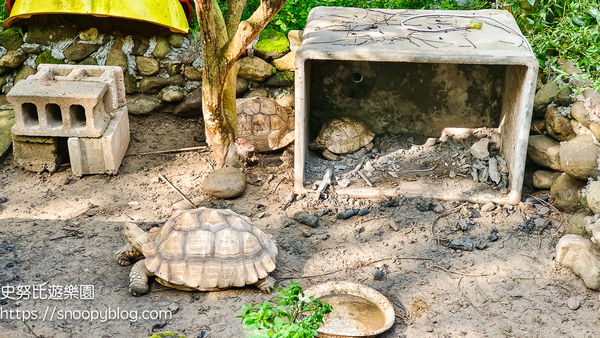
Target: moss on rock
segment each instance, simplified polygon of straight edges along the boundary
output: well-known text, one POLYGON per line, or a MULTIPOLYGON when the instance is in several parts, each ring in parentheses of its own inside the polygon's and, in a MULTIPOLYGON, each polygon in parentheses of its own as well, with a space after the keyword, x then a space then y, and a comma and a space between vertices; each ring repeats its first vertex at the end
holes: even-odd
POLYGON ((260 35, 259 42, 253 47, 257 55, 261 57, 261 58, 272 59, 278 58, 286 54, 289 50, 290 45, 289 41, 285 35, 281 32, 275 30, 269 29, 265 29, 260 35))
POLYGON ((18 49, 23 43, 23 35, 20 29, 16 27, 12 27, 5 30, 0 33, 0 45, 8 49, 18 49))
POLYGON ((35 64, 38 65, 43 63, 48 64, 64 64, 64 61, 56 58, 52 56, 51 51, 48 50, 43 52, 36 58, 35 64))

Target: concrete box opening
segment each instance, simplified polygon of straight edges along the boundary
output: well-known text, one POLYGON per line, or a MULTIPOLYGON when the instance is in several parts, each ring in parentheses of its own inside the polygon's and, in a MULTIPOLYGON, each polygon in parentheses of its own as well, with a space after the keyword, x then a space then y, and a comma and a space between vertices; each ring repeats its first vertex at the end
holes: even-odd
POLYGON ((21 107, 23 112, 23 121, 26 126, 30 128, 38 128, 39 126, 39 117, 36 104, 31 103, 23 103, 21 107))
POLYGON ((478 202, 517 203, 520 199, 529 129, 538 65, 535 57, 510 14, 505 11, 451 11, 378 10, 317 7, 310 13, 302 44, 297 53, 296 92, 295 191, 300 192, 321 179, 328 168, 338 180, 348 176, 360 162, 367 163, 374 175, 363 180, 359 177, 348 187, 336 185, 337 194, 363 198, 405 196, 478 202), (377 154, 363 150, 344 156, 341 162, 328 161, 306 149, 326 122, 339 117, 348 117, 360 121, 376 134, 374 141, 377 154), (483 138, 490 140, 490 156, 486 160, 465 156, 471 145, 483 138), (502 176, 496 184, 488 184, 488 168, 476 170, 478 182, 469 173, 459 172, 469 166, 482 166, 483 160, 492 171, 492 161, 502 176), (474 18, 483 21, 482 29, 465 29, 474 18), (434 30, 442 28, 446 30, 431 32, 412 31, 411 27, 434 30))
POLYGON ((63 123, 62 114, 61 109, 59 105, 52 103, 50 103, 45 105, 46 120, 47 122, 48 128, 61 128, 63 123))
POLYGON ((71 105, 69 109, 70 113, 70 115, 71 127, 75 129, 82 129, 86 127, 86 119, 85 108, 82 106, 77 104, 75 105, 71 105))

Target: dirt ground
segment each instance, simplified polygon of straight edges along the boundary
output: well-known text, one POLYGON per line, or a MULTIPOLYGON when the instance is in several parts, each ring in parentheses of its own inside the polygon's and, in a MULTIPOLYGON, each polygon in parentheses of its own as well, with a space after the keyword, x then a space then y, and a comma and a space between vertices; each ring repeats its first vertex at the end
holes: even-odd
MULTIPOLYGON (((175 331, 190 337, 244 337, 238 316, 243 304, 259 303, 273 298, 251 287, 215 292, 186 292, 166 288, 153 281, 149 295, 134 298, 127 290, 129 268, 116 265, 114 253, 126 242, 120 231, 125 222, 136 222, 147 228, 165 221, 176 210, 190 206, 158 176, 163 174, 198 206, 225 207, 248 216, 262 229, 275 236, 280 252, 277 269, 273 273, 279 287, 296 280, 305 288, 325 281, 346 280, 363 283, 381 292, 393 302, 396 313, 396 324, 382 337, 564 337, 597 337, 600 331, 598 293, 587 290, 581 281, 569 271, 556 266, 554 247, 564 228, 566 216, 553 211, 543 217, 549 222, 527 223, 531 228, 522 227, 523 221, 540 216, 533 203, 522 203, 515 207, 481 211, 480 205, 465 203, 442 203, 397 197, 398 206, 380 207, 384 201, 355 200, 331 196, 326 200, 317 200, 309 195, 283 208, 292 191, 292 168, 281 161, 278 154, 261 155, 259 163, 246 168, 250 185, 242 197, 226 201, 210 199, 201 193, 200 182, 211 169, 210 152, 184 152, 174 154, 128 155, 117 176, 97 175, 74 179, 67 165, 55 174, 35 174, 14 168, 10 154, 0 165, 0 196, 8 199, 0 205, 0 286, 37 285, 93 285, 95 294, 92 300, 38 299, 0 299, 1 310, 39 311, 36 320, 0 319, 0 337, 146 337, 157 331, 175 331), (43 318, 46 312, 73 310, 103 311, 108 309, 128 312, 152 310, 173 311, 170 319, 127 319, 98 320, 43 318), (320 217, 322 225, 314 229, 295 222, 287 222, 296 211, 324 212, 323 207, 332 211, 320 217), (442 238, 469 237, 479 249, 461 251, 448 248, 442 238), (336 218, 337 213, 351 207, 370 207, 370 214, 342 220, 336 218), (574 296, 582 305, 572 311, 565 303, 574 296), (488 238, 494 227, 500 239, 492 243, 488 238), (464 231, 457 226, 459 218, 469 223, 464 231), (393 230, 389 222, 396 224, 398 231, 393 230)), ((131 117, 132 140, 128 154, 202 145, 203 138, 195 120, 182 120, 168 115, 156 114, 149 117, 131 117)))

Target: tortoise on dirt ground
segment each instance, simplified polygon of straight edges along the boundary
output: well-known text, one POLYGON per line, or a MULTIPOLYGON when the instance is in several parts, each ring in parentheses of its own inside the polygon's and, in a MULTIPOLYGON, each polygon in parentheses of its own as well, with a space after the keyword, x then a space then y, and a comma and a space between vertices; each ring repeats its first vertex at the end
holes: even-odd
POLYGON ((153 228, 147 233, 133 223, 126 223, 123 232, 129 242, 117 254, 117 262, 121 265, 128 265, 141 256, 146 257, 138 261, 131 267, 129 289, 132 294, 137 296, 147 293, 149 289, 148 278, 153 275, 160 284, 182 290, 191 291, 211 291, 254 284, 262 291, 269 293, 274 285, 274 279, 267 274, 274 270, 278 252, 275 241, 268 235, 250 223, 249 219, 230 210, 222 209, 199 208, 176 213, 161 227, 153 228))
POLYGON ((331 120, 323 125, 317 137, 309 146, 310 150, 321 151, 324 158, 335 161, 340 159, 339 154, 345 154, 354 152, 363 147, 372 149, 373 145, 371 142, 374 137, 374 133, 370 130, 361 122, 348 117, 341 117, 331 120))
POLYGON ((277 150, 290 144, 294 139, 294 117, 291 111, 278 104, 274 99, 261 97, 254 97, 252 98, 240 99, 236 100, 236 105, 238 121, 238 130, 237 136, 247 140, 255 147, 255 151, 262 152, 277 150))

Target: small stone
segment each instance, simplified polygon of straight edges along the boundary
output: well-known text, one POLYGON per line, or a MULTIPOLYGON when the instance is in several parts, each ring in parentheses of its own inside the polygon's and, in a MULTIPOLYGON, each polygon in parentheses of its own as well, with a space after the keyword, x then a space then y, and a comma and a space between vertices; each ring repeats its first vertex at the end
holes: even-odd
POLYGON ((600 181, 594 181, 590 182, 587 188, 586 199, 589 209, 596 214, 600 214, 600 181))
POLYGON ((259 97, 266 98, 268 97, 268 93, 265 89, 261 88, 253 90, 252 90, 243 95, 243 98, 250 98, 259 97))
POLYGON ((535 206, 538 211, 539 214, 543 216, 548 215, 546 214, 550 213, 550 208, 547 207, 542 205, 536 204, 535 206))
POLYGON ((202 88, 197 88, 191 92, 186 95, 184 100, 174 109, 173 114, 177 116, 184 117, 198 117, 202 116, 202 88))
POLYGON ((133 45, 132 49, 131 54, 137 56, 141 56, 145 54, 148 50, 150 43, 149 38, 145 36, 135 34, 131 36, 133 40, 133 45))
POLYGON ((266 82, 265 80, 265 85, 271 87, 290 87, 294 85, 294 74, 293 72, 285 71, 280 71, 273 74, 266 82))
POLYGON ((546 219, 542 218, 536 218, 535 220, 534 218, 534 223, 537 229, 543 229, 548 225, 548 221, 546 219))
POLYGON ((585 218, 592 215, 591 211, 587 209, 581 209, 576 212, 570 216, 568 223, 566 227, 566 234, 573 234, 583 236, 587 236, 588 234, 586 230, 586 223, 585 218))
POLYGON ((79 61, 84 59, 89 56, 97 50, 100 46, 99 44, 83 43, 74 43, 65 49, 63 53, 66 59, 70 61, 79 61))
POLYGON ((489 237, 488 235, 488 239, 490 242, 494 242, 498 240, 499 239, 498 230, 495 228, 494 227, 491 231, 489 237))
POLYGON ((360 216, 364 216, 370 213, 370 209, 367 207, 363 207, 365 208, 361 208, 358 212, 359 217, 360 216))
POLYGON ((0 32, 0 45, 10 50, 14 50, 19 48, 23 43, 23 35, 21 31, 16 27, 11 27, 0 32))
POLYGON ((174 102, 178 102, 182 100, 185 96, 185 92, 183 88, 175 86, 169 86, 161 90, 161 91, 159 95, 162 101, 171 103, 174 102))
POLYGON ((175 314, 179 311, 179 307, 178 304, 174 303, 171 303, 168 308, 168 310, 172 313, 170 314, 175 314))
POLYGON ((340 219, 344 220, 352 217, 358 214, 359 213, 359 209, 347 209, 343 211, 339 213, 338 212, 337 218, 340 219))
POLYGON ((107 66, 118 66, 122 68, 124 72, 128 72, 128 61, 126 56, 122 49, 124 41, 122 38, 116 38, 114 42, 109 51, 107 56, 106 63, 107 66))
POLYGON ((374 273, 373 272, 373 277, 374 279, 379 281, 385 279, 386 273, 385 275, 385 271, 384 271, 378 267, 376 267, 374 273))
POLYGON ((488 166, 488 171, 490 180, 496 184, 496 185, 500 183, 501 179, 501 175, 498 169, 498 163, 495 157, 493 157, 489 159, 488 166))
POLYGON ((321 217, 328 214, 330 211, 330 209, 328 208, 321 208, 317 210, 315 214, 317 217, 321 217))
POLYGON ((463 231, 467 231, 469 225, 466 220, 461 218, 461 219, 458 220, 458 225, 460 230, 463 231))
POLYGON ((573 130, 569 119, 561 114, 557 107, 551 106, 547 110, 545 117, 545 123, 548 134, 557 140, 562 141, 566 141, 571 139, 577 136, 573 130))
POLYGON ((197 68, 190 65, 184 67, 184 75, 186 79, 193 81, 201 81, 203 76, 203 70, 197 68))
POLYGON ((472 240, 469 238, 465 237, 461 237, 459 238, 451 239, 448 243, 448 247, 451 249, 465 251, 473 251, 474 246, 472 240))
POLYGON ((167 321, 160 321, 158 322, 153 324, 152 329, 152 331, 156 331, 163 328, 168 324, 167 321))
POLYGON ((309 238, 308 237, 312 236, 312 231, 308 229, 303 229, 302 232, 303 237, 309 238))
POLYGON ((38 44, 25 43, 20 47, 25 53, 30 54, 37 54, 41 52, 42 52, 42 45, 38 44))
POLYGON ((27 65, 23 65, 17 72, 14 80, 14 84, 16 84, 21 80, 25 79, 29 76, 35 74, 37 71, 33 68, 27 65))
POLYGON ((381 236, 383 235, 383 231, 382 230, 378 230, 374 232, 374 235, 377 236, 381 236))
POLYGON ((156 39, 156 45, 154 50, 151 54, 156 58, 161 59, 165 58, 168 53, 169 53, 170 49, 168 38, 165 36, 158 36, 156 39))
POLYGON ((97 40, 99 36, 99 32, 97 28, 93 27, 91 27, 79 33, 79 36, 80 40, 87 41, 93 41, 97 40))
POLYGON ((287 36, 290 43, 291 44, 298 46, 300 46, 302 42, 303 30, 290 30, 287 36))
POLYGON ((241 97, 248 89, 249 84, 248 80, 245 79, 240 77, 237 77, 236 80, 236 97, 241 97))
POLYGON ((481 160, 485 160, 488 159, 489 155, 488 147, 490 139, 486 138, 482 138, 471 146, 470 151, 471 154, 476 158, 481 160))
POLYGON ((176 210, 186 210, 194 208, 187 202, 187 200, 180 200, 172 205, 173 209, 176 210))
POLYGON ((557 177, 561 175, 561 172, 552 171, 544 170, 536 170, 533 175, 533 187, 540 189, 549 189, 552 183, 557 177))
POLYGON ((340 187, 345 188, 346 188, 351 185, 349 184, 351 183, 349 179, 345 178, 341 178, 343 179, 337 180, 337 183, 340 187))
POLYGON ((496 207, 496 205, 492 202, 488 202, 481 207, 481 211, 484 212, 489 212, 495 209, 496 207))
POLYGON ((594 136, 597 140, 600 140, 600 123, 595 122, 591 122, 589 126, 589 129, 594 136))
POLYGON ((399 205, 399 201, 397 200, 389 200, 382 202, 380 205, 380 210, 384 210, 386 208, 398 207, 399 205))
POLYGON ((571 297, 567 299, 566 304, 568 308, 574 311, 580 308, 581 304, 581 303, 577 297, 571 297))
POLYGON ((585 106, 584 102, 579 101, 572 104, 571 109, 571 117, 572 117, 586 127, 590 127, 589 126, 591 122, 589 113, 585 106))
POLYGON ((546 130, 545 124, 545 120, 543 119, 535 119, 537 120, 533 120, 530 127, 530 134, 534 135, 538 135, 543 134, 546 130))
POLYGON ((530 235, 534 232, 536 225, 536 223, 531 219, 524 221, 519 227, 519 229, 529 235, 530 235))
POLYGON ((136 59, 137 68, 140 73, 141 74, 145 76, 151 76, 156 74, 159 70, 159 62, 155 58, 142 56, 137 56, 136 59))
POLYGON ((294 222, 290 220, 285 220, 283 223, 282 227, 285 228, 286 228, 294 224, 294 222))
POLYGON ((182 34, 171 34, 168 39, 169 44, 173 47, 177 48, 181 48, 183 45, 185 41, 185 36, 182 34))
POLYGON ((560 157, 560 143, 557 141, 545 135, 533 135, 529 137, 528 152, 528 157, 534 162, 545 167, 557 170, 561 170, 560 157))
POLYGON ((561 143, 560 148, 560 161, 562 170, 566 173, 576 178, 583 180, 587 180, 590 176, 597 175, 598 158, 600 154, 600 148, 595 144, 592 136, 588 135, 580 135, 566 142, 561 143))
POLYGON ((127 101, 128 113, 134 115, 146 115, 151 113, 156 112, 163 108, 163 104, 160 99, 154 96, 139 94, 135 95, 127 95, 126 100, 127 101))
POLYGON ((244 57, 238 61, 239 67, 238 76, 252 81, 262 82, 268 78, 273 74, 275 68, 260 58, 256 57, 244 57))
POLYGON ((578 276, 582 278, 587 288, 594 290, 600 290, 600 253, 593 243, 588 239, 581 236, 571 234, 567 234, 559 240, 556 249, 556 259, 557 263, 570 269, 578 276))
POLYGON ((247 179, 245 174, 238 169, 235 168, 225 167, 216 170, 208 174, 204 180, 202 186, 204 193, 219 198, 232 198, 240 196, 245 191, 247 179))
POLYGON ((167 78, 163 78, 158 76, 144 77, 139 83, 139 88, 142 93, 151 94, 158 93, 161 89, 170 85, 175 85, 182 86, 184 82, 184 79, 182 75, 178 74, 167 78))
POLYGON ((93 57, 89 56, 78 62, 79 65, 98 65, 98 61, 93 57))
POLYGON ((390 227, 393 231, 397 231, 396 232, 400 230, 400 228, 397 222, 393 220, 389 220, 388 223, 390 227))
POLYGON ((293 219, 301 223, 309 226, 313 228, 315 228, 319 226, 319 221, 318 217, 315 216, 306 211, 298 211, 293 215, 293 219))

